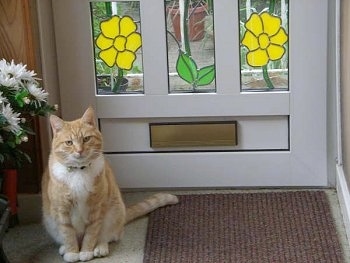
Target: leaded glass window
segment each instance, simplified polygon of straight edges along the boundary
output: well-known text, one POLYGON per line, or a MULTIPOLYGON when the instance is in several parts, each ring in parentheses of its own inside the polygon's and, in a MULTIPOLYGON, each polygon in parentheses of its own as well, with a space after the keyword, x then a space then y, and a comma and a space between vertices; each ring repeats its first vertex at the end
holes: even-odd
POLYGON ((93 31, 96 81, 97 95, 113 94, 143 93, 143 77, 142 54, 142 39, 140 27, 140 6, 138 1, 117 1, 115 2, 92 2, 91 7, 93 31))
POLYGON ((177 0, 165 1, 167 41, 168 51, 169 93, 194 92, 216 92, 215 81, 215 65, 213 11, 213 0, 202 0, 198 1, 190 0, 177 0))
MULTIPOLYGON (((164 4, 168 70, 168 93, 215 93, 217 89, 216 84, 214 14, 214 0, 165 0, 164 4)), ((140 3, 136 1, 114 1, 110 2, 91 2, 94 48, 97 94, 117 94, 144 93, 142 54, 142 42, 140 10, 140 3)), ((288 74, 288 0, 239 0, 239 40, 241 91, 269 91, 288 90, 289 79, 288 74)), ((227 34, 237 34, 237 32, 227 32, 227 34)), ((220 40, 224 39, 221 33, 220 40)), ((232 49, 238 48, 232 45, 232 49)))
POLYGON ((240 15, 240 29, 241 51, 240 55, 241 75, 241 91, 260 91, 288 90, 288 0, 239 0, 240 15))

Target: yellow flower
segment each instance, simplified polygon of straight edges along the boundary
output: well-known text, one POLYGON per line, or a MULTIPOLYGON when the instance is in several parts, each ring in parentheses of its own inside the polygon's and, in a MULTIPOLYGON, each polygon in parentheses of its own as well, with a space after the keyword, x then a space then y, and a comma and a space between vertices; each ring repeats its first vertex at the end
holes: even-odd
POLYGON ((120 17, 118 16, 114 16, 109 19, 105 21, 101 22, 100 26, 101 30, 101 35, 100 33, 95 42, 97 47, 101 49, 99 56, 109 67, 113 67, 115 65, 121 69, 130 70, 136 58, 135 52, 140 48, 142 44, 141 37, 140 33, 136 32, 137 28, 136 24, 131 17, 127 16, 120 17))
POLYGON ((285 48, 282 46, 288 41, 288 36, 285 31, 283 27, 281 27, 281 19, 266 12, 260 13, 262 14, 253 13, 250 17, 245 24, 246 31, 244 35, 242 40, 242 44, 247 47, 249 51, 247 54, 247 63, 251 66, 257 67, 264 66, 271 60, 273 61, 282 58, 285 52, 285 48))

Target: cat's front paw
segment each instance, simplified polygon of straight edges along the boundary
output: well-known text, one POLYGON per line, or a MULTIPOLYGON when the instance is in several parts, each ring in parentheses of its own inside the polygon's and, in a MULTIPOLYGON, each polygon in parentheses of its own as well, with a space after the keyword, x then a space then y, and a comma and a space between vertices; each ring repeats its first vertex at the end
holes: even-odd
POLYGON ((64 245, 61 245, 59 249, 59 253, 62 257, 64 255, 66 250, 64 245))
POLYGON ((80 251, 79 256, 80 261, 88 261, 92 259, 93 259, 94 255, 94 252, 92 251, 83 251, 85 252, 81 252, 80 251))
POLYGON ((69 253, 65 253, 63 257, 64 261, 69 262, 75 262, 79 261, 79 253, 67 252, 69 253))
POLYGON ((102 244, 98 244, 94 250, 94 256, 97 257, 103 257, 108 255, 109 254, 109 250, 108 243, 100 243, 102 244))

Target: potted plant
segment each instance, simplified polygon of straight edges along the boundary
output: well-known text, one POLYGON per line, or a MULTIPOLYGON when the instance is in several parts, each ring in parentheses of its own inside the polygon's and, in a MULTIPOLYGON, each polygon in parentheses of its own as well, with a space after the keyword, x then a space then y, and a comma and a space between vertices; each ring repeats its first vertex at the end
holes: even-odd
POLYGON ((167 3, 167 11, 172 21, 172 24, 175 36, 178 41, 184 42, 183 36, 187 33, 190 41, 197 41, 203 39, 205 32, 205 20, 207 13, 208 15, 210 5, 208 5, 207 0, 175 0, 167 3), (181 33, 182 28, 184 30, 188 30, 188 32, 181 33), (181 23, 185 23, 182 26, 181 23))
POLYGON ((199 6, 206 7, 207 13, 212 12, 212 0, 175 0, 167 3, 168 11, 178 5, 179 18, 180 22, 180 28, 181 44, 175 35, 168 31, 172 37, 177 43, 179 52, 177 61, 176 62, 176 70, 180 78, 192 86, 191 92, 198 92, 200 91, 199 87, 208 85, 214 81, 215 77, 215 65, 213 64, 208 65, 201 67, 198 66, 195 60, 192 56, 191 51, 191 46, 190 25, 191 11, 194 12, 194 9, 199 8, 199 6))
POLYGON ((15 64, 14 61, 8 62, 3 58, 0 62, 0 163, 2 179, 4 180, 3 188, 4 194, 8 196, 10 202, 12 215, 16 212, 16 192, 17 174, 15 169, 21 166, 23 162, 30 161, 30 157, 20 148, 21 144, 29 140, 28 135, 35 133, 30 129, 30 122, 37 116, 44 116, 58 108, 47 103, 48 93, 40 87, 38 80, 35 73, 26 69, 26 65, 21 64, 15 64))
POLYGON ((113 73, 109 74, 101 73, 96 76, 98 94, 103 95, 118 93, 126 92, 126 91, 128 87, 128 79, 124 77, 121 78, 121 82, 118 84, 119 86, 117 87, 117 79, 114 75, 113 73))

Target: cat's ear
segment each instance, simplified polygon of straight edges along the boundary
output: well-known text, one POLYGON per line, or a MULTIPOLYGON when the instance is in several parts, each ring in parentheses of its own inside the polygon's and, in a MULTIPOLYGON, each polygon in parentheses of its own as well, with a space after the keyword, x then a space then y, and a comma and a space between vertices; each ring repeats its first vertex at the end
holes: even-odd
POLYGON ((92 107, 89 107, 85 112, 82 117, 82 121, 90 125, 95 127, 96 126, 95 119, 95 115, 94 111, 92 107))
POLYGON ((54 115, 51 115, 50 118, 50 122, 52 129, 53 133, 55 134, 63 128, 64 122, 63 120, 58 117, 54 115))

